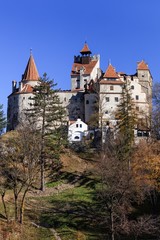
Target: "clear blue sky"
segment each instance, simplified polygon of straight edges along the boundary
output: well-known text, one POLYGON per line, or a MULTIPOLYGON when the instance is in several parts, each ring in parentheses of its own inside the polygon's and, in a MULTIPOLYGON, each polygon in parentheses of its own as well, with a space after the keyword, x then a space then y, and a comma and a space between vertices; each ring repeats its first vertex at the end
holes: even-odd
POLYGON ((12 80, 20 81, 28 60, 30 53, 30 48, 33 48, 33 55, 40 75, 46 72, 50 78, 53 78, 58 85, 57 87, 63 89, 70 89, 70 72, 73 61, 73 56, 78 55, 86 40, 93 54, 100 54, 101 58, 101 67, 104 72, 107 67, 109 59, 117 71, 123 71, 128 74, 135 74, 137 61, 144 59, 148 64, 155 82, 160 80, 160 0, 79 0, 81 1, 70 0, 0 0, 0 6, 0 76, 0 103, 4 105, 4 110, 6 113, 7 101, 7 97, 11 92, 11 88, 12 80))

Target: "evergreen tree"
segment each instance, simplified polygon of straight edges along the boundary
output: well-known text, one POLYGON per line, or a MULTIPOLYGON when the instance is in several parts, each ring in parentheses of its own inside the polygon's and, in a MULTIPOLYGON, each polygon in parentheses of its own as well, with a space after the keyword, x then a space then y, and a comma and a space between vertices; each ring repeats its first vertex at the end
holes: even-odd
POLYGON ((40 79, 40 84, 34 87, 33 91, 34 95, 33 99, 32 97, 33 103, 30 109, 28 109, 26 114, 29 119, 35 126, 41 137, 41 152, 40 156, 41 170, 41 190, 44 191, 44 182, 45 162, 45 158, 49 159, 49 157, 54 156, 53 153, 53 146, 54 148, 54 153, 56 153, 60 146, 60 140, 64 139, 64 137, 61 137, 62 132, 60 129, 64 128, 64 121, 65 111, 61 104, 60 100, 57 94, 57 90, 53 90, 56 84, 53 83, 53 80, 49 80, 46 73, 45 75, 44 73, 43 78, 40 79), (59 142, 58 147, 57 144, 58 140, 59 142))
POLYGON ((136 126, 136 117, 135 106, 132 100, 132 98, 130 88, 130 84, 126 81, 123 86, 122 91, 122 96, 116 114, 118 125, 117 123, 118 138, 119 142, 118 147, 119 155, 121 159, 122 160, 126 160, 130 158, 130 153, 131 155, 132 148, 134 141, 134 130, 136 126))
POLYGON ((2 134, 4 129, 6 126, 6 118, 4 116, 3 107, 4 106, 0 104, 0 136, 2 134))

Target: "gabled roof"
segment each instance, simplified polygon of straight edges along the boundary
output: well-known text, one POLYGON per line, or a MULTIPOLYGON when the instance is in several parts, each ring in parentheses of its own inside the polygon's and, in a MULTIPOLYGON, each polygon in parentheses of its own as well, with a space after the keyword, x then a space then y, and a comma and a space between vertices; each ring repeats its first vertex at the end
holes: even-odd
POLYGON ((85 43, 81 51, 79 52, 82 54, 91 54, 91 52, 86 42, 85 43))
POLYGON ((32 55, 33 54, 31 54, 26 67, 24 74, 22 76, 22 81, 25 80, 30 80, 35 81, 33 80, 37 81, 39 80, 39 76, 36 66, 34 59, 32 55))
POLYGON ((149 70, 148 66, 143 59, 140 63, 139 61, 137 65, 137 70, 149 70))
POLYGON ((107 69, 103 77, 106 78, 119 78, 118 74, 116 72, 114 67, 110 64, 109 64, 107 69))

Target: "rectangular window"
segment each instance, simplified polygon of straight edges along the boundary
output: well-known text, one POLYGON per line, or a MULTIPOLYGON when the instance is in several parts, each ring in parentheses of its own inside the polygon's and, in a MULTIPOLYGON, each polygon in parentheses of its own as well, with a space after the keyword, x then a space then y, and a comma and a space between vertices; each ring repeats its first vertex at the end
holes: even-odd
POLYGON ((134 89, 134 86, 132 84, 131 89, 134 89))
POLYGON ((106 97, 106 102, 109 102, 109 97, 106 97))
POLYGON ((139 111, 139 107, 136 107, 136 111, 139 111))
POLYGON ((76 128, 78 128, 78 124, 76 124, 76 128))
POLYGON ((136 100, 139 100, 139 95, 136 95, 136 100))
POLYGON ((110 90, 114 90, 114 86, 111 85, 110 88, 110 90))
POLYGON ((82 128, 82 124, 80 124, 80 128, 82 128))
POLYGON ((115 102, 118 102, 119 101, 118 97, 115 97, 115 102))

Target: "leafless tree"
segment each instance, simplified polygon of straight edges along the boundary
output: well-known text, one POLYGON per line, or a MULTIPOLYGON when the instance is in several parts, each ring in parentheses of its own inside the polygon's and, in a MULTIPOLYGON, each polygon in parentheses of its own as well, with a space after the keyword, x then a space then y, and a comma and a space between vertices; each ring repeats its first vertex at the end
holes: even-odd
POLYGON ((3 176, 5 187, 10 189, 13 191, 14 199, 14 204, 15 220, 23 224, 23 219, 24 207, 25 199, 28 192, 31 189, 35 182, 39 173, 40 168, 39 159, 40 150, 39 137, 35 131, 28 126, 22 127, 24 128, 19 128, 16 132, 12 132, 8 133, 1 139, 0 143, 1 151, 0 155, 1 161, 0 167, 1 172, 1 176, 3 176))
POLYGON ((153 216, 144 216, 145 212, 137 218, 137 216, 133 217, 135 210, 135 206, 140 206, 149 196, 150 192, 154 190, 156 186, 152 183, 154 182, 151 178, 155 168, 151 169, 153 167, 151 161, 145 161, 146 157, 151 158, 143 154, 143 160, 139 158, 138 152, 140 153, 140 149, 139 152, 137 147, 135 155, 133 150, 132 153, 134 153, 130 156, 131 162, 130 169, 128 169, 128 161, 122 161, 119 157, 119 153, 117 144, 112 140, 107 143, 105 151, 100 154, 97 158, 97 172, 99 179, 99 185, 97 189, 97 198, 99 209, 101 213, 101 219, 99 222, 103 228, 105 228, 107 232, 110 232, 110 239, 114 240, 118 235, 123 236, 135 236, 135 240, 136 239, 144 234, 158 234, 157 230, 159 225, 157 217, 153 216), (150 223, 151 225, 149 230, 146 225, 150 223), (136 230, 134 229, 139 229, 139 234, 137 230, 137 237, 136 234, 136 230), (139 168, 139 163, 141 165, 139 168))

